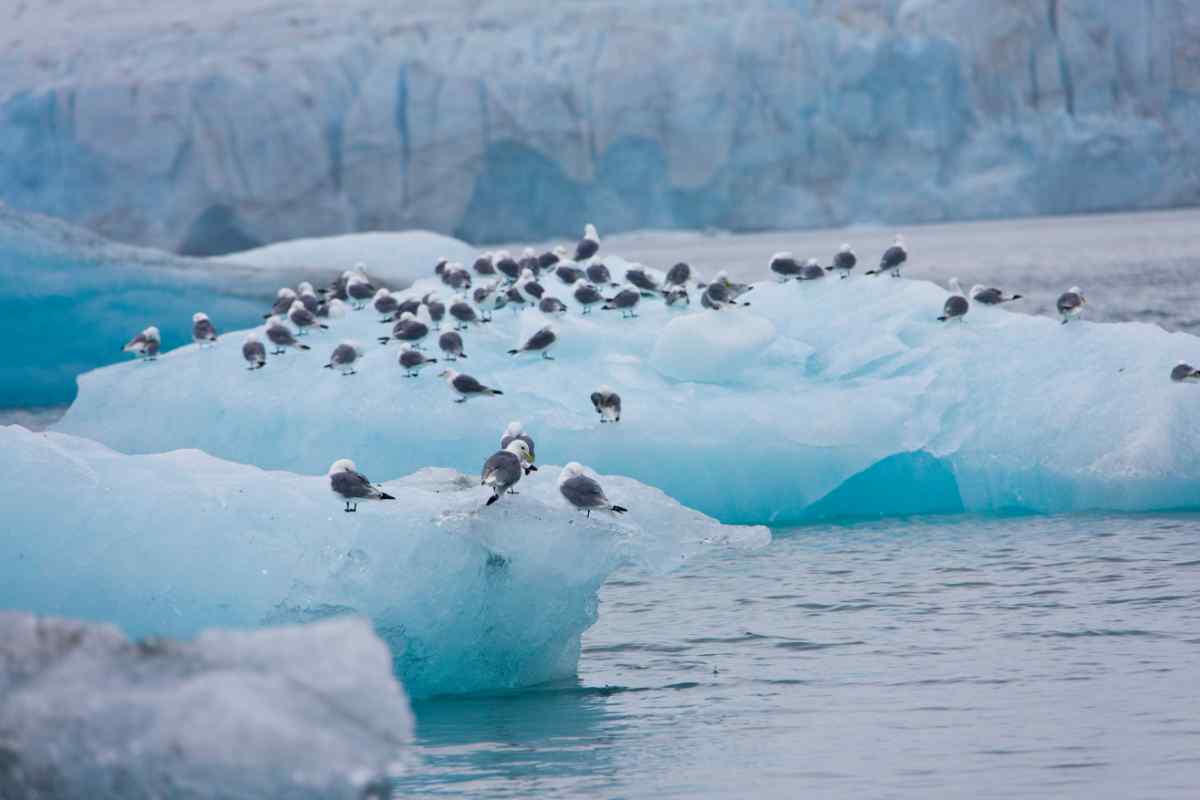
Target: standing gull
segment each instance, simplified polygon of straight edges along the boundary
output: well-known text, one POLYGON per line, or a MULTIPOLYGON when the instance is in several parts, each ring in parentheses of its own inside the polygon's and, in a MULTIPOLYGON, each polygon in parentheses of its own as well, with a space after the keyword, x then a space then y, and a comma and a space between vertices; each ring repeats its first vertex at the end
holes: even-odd
POLYGON ((555 274, 565 285, 572 285, 585 277, 586 273, 581 269, 576 266, 566 264, 556 267, 555 274))
POLYGON ((1066 324, 1072 319, 1079 316, 1082 312, 1084 306, 1087 302, 1079 287, 1075 286, 1071 288, 1059 297, 1056 304, 1057 310, 1060 315, 1062 324, 1066 324))
POLYGON ((902 236, 898 234, 895 238, 894 243, 882 254, 879 267, 875 270, 868 271, 866 275, 879 275, 888 272, 894 277, 900 277, 900 269, 907 259, 907 253, 902 236))
POLYGON ((298 342, 290 329, 279 321, 272 321, 267 327, 265 333, 267 337, 276 347, 271 354, 282 355, 287 347, 291 347, 303 350, 310 350, 308 346, 298 342))
POLYGON ((508 351, 509 355, 516 355, 528 352, 540 352, 544 360, 554 360, 549 354, 549 350, 557 341, 556 325, 547 325, 536 332, 526 340, 522 346, 508 351))
POLYGON ((476 397, 502 395, 503 392, 484 385, 472 376, 460 373, 451 368, 439 373, 439 377, 444 378, 451 389, 457 396, 456 403, 464 403, 469 399, 476 397))
POLYGON ((527 444, 522 439, 514 439, 509 444, 486 460, 481 471, 481 484, 492 489, 493 495, 487 500, 487 506, 495 503, 506 491, 511 494, 516 494, 513 488, 520 480, 525 471, 526 464, 532 461, 532 455, 527 444))
POLYGON ((589 314, 592 307, 604 299, 594 285, 586 284, 577 288, 574 293, 574 298, 582 307, 582 314, 589 314))
POLYGON ((266 351, 264 346, 255 333, 249 332, 246 337, 242 347, 242 354, 245 361, 250 365, 247 369, 252 370, 261 369, 266 364, 266 351))
POLYGON ((299 335, 305 335, 310 328, 315 327, 319 327, 327 330, 328 326, 320 322, 314 314, 308 310, 300 300, 294 300, 287 316, 290 321, 297 327, 299 335))
POLYGON ((571 462, 564 467, 558 481, 559 491, 566 500, 577 509, 586 511, 589 518, 592 510, 609 512, 617 515, 627 512, 627 508, 615 504, 609 501, 599 483, 587 475, 582 465, 577 462, 571 462))
POLYGON ((524 270, 518 283, 517 288, 530 298, 532 303, 541 299, 545 292, 544 288, 537 280, 531 269, 524 270))
POLYGON ((495 268, 511 282, 516 280, 519 276, 521 272, 520 264, 506 251, 501 251, 496 255, 495 268))
POLYGON ((500 448, 505 449, 515 440, 521 440, 527 445, 529 453, 528 464, 525 468, 526 475, 537 470, 533 463, 536 459, 536 450, 534 440, 524 430, 521 421, 513 421, 508 424, 501 438, 500 448))
POLYGON ((817 258, 809 258, 803 266, 800 273, 799 278, 806 281, 825 278, 826 270, 820 266, 817 258))
POLYGON ((455 297, 449 308, 449 314, 456 320, 455 330, 465 330, 469 325, 479 323, 479 318, 472 306, 460 295, 455 297))
POLYGON ((157 326, 149 326, 139 333, 123 346, 122 351, 132 353, 138 357, 148 360, 155 360, 161 347, 161 337, 157 326))
POLYGON ((353 304, 353 306, 356 310, 364 308, 367 302, 373 298, 376 292, 376 288, 363 276, 357 274, 350 277, 346 286, 346 292, 353 304))
POLYGON ((473 290, 472 299, 479 309, 479 317, 482 322, 491 321, 492 311, 496 304, 496 300, 497 282, 492 282, 478 287, 473 290))
POLYGON ((585 232, 583 237, 577 244, 573 260, 577 262, 581 262, 591 258, 599 251, 599 239, 597 231, 593 224, 589 223, 585 225, 585 232))
POLYGON ((625 272, 625 280, 644 293, 651 295, 656 295, 659 291, 660 287, 658 283, 647 273, 645 269, 639 266, 630 269, 625 272))
POLYGON ((773 255, 769 263, 769 270, 776 275, 784 282, 800 276, 802 266, 798 260, 789 252, 780 252, 773 255))
POLYGON ((467 356, 463 351, 464 345, 462 337, 459 333, 452 331, 448 331, 441 334, 438 341, 439 347, 446 357, 447 361, 454 361, 460 358, 467 358, 467 356))
POLYGON ((425 306, 434 330, 440 330, 440 325, 445 316, 446 310, 446 305, 428 293, 421 301, 425 306))
POLYGON ((1021 299, 1023 295, 1017 294, 1006 294, 997 288, 987 287, 981 284, 976 284, 970 289, 969 298, 973 301, 985 305, 997 305, 1021 299))
POLYGON ((598 286, 608 284, 614 287, 620 285, 612 281, 611 273, 605 264, 601 263, 595 263, 588 266, 585 270, 585 274, 588 280, 598 286))
POLYGON ((539 302, 538 307, 541 312, 547 314, 564 314, 567 310, 567 306, 560 300, 552 296, 546 295, 539 302))
POLYGON ((285 287, 279 289, 275 300, 269 313, 263 315, 263 319, 268 319, 273 316, 284 317, 288 314, 292 304, 296 299, 296 294, 291 288, 285 287))
POLYGON ((381 487, 372 483, 362 474, 358 472, 354 463, 349 459, 339 459, 332 464, 328 473, 331 491, 345 502, 344 512, 355 512, 359 502, 370 500, 394 500, 394 497, 382 491, 381 487))
POLYGON ((620 396, 606 385, 602 385, 596 391, 591 394, 590 398, 595 410, 601 417, 601 423, 620 422, 622 405, 620 396))
POLYGON ((1170 375, 1171 380, 1175 382, 1200 382, 1200 370, 1192 366, 1186 362, 1180 361, 1172 370, 1170 375))
POLYGON ((311 283, 305 281, 298 284, 298 290, 297 297, 311 313, 317 314, 321 306, 321 301, 313 288, 311 283))
POLYGON ((949 285, 954 293, 944 302, 943 315, 938 317, 938 321, 945 322, 952 319, 957 319, 961 322, 969 310, 969 304, 961 289, 957 278, 950 278, 949 285))
POLYGON ((512 307, 514 314, 523 308, 527 301, 525 296, 515 284, 507 288, 503 295, 506 304, 512 307))
POLYGON ((837 271, 841 273, 841 278, 844 279, 848 278, 851 271, 857 264, 857 259, 856 255, 848 243, 843 243, 834 257, 833 265, 825 269, 832 271, 837 271))
POLYGON ((685 262, 678 262, 669 269, 665 277, 664 284, 667 287, 680 288, 685 288, 692 276, 692 271, 690 265, 685 262))
POLYGON ((393 296, 387 288, 381 288, 377 290, 372 303, 374 310, 382 316, 381 322, 392 322, 392 316, 396 313, 399 306, 399 302, 397 298, 393 296))
POLYGON ((201 312, 198 312, 193 315, 193 327, 192 331, 193 341, 200 346, 210 345, 217 340, 218 336, 214 326, 209 319, 207 315, 201 312))
POLYGON ((402 347, 398 360, 401 367, 405 369, 405 377, 418 377, 419 371, 430 364, 437 363, 437 359, 429 358, 419 351, 406 347, 402 347))
POLYGON ((416 349, 420 349, 420 343, 429 332, 429 327, 424 323, 418 320, 413 312, 404 312, 393 327, 391 337, 380 337, 380 344, 386 343, 391 338, 408 343, 416 349))
POLYGON ((616 309, 622 311, 622 318, 637 318, 636 307, 641 298, 641 293, 635 289, 628 288, 623 290, 613 297, 608 299, 602 308, 605 310, 611 310, 616 309))
POLYGON ((324 367, 329 369, 340 368, 343 376, 357 374, 354 366, 363 352, 361 346, 356 342, 348 340, 337 345, 330 356, 330 360, 324 367))
POLYGON ((482 276, 491 276, 496 274, 496 270, 493 261, 493 256, 491 252, 485 252, 475 259, 473 267, 476 273, 482 276))

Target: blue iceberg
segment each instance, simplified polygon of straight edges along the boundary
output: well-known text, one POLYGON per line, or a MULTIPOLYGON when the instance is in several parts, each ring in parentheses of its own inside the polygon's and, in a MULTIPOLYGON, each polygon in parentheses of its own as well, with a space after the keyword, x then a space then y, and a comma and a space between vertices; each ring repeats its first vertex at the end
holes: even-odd
MULTIPOLYGON (((383 484, 396 501, 363 505, 357 514, 344 513, 326 478, 267 471, 187 450, 144 456, 127 456, 85 439, 0 426, 0 493, 7 531, 0 539, 0 608, 20 608, 43 614, 114 622, 131 635, 191 636, 208 627, 247 627, 309 621, 350 613, 367 616, 394 653, 396 671, 412 696, 524 686, 575 675, 582 633, 597 619, 597 589, 612 571, 629 564, 648 571, 669 570, 717 546, 761 546, 771 538, 764 528, 730 528, 679 505, 655 489, 615 475, 600 478, 611 498, 632 510, 623 520, 595 513, 588 518, 567 505, 557 491, 557 470, 547 466, 519 482, 518 493, 485 508, 490 491, 479 485, 478 468, 469 475, 432 468, 383 484)), ((376 480, 388 474, 382 460, 364 452, 358 465, 376 480)))
MULTIPOLYGON (((644 299, 634 320, 600 310, 582 316, 568 288, 550 275, 546 292, 565 301, 570 311, 554 321, 534 309, 496 311, 494 322, 464 332, 466 359, 454 366, 505 393, 459 405, 433 367, 416 379, 403 377, 396 343, 375 344, 388 330, 371 311, 349 313, 328 331, 306 338, 314 352, 274 357, 258 372, 244 370, 236 336, 206 351, 184 346, 153 364, 124 364, 81 375, 78 398, 58 427, 63 432, 95 438, 123 452, 143 453, 190 447, 263 468, 318 474, 341 455, 370 454, 378 474, 405 474, 430 463, 473 473, 511 420, 521 420, 538 442, 538 457, 553 462, 582 461, 603 472, 630 475, 725 523, 789 523, 819 517, 936 512, 1143 510, 1200 507, 1200 428, 1194 425, 1200 391, 1167 379, 1178 360, 1200 363, 1200 339, 1145 324, 1068 323, 974 305, 962 323, 939 323, 947 291, 929 282, 866 276, 754 286, 750 307, 678 310, 644 299), (554 361, 506 354, 551 320, 559 329, 554 361), (320 368, 337 342, 349 338, 368 343, 350 378, 320 368), (604 383, 624 399, 621 422, 601 425, 588 396, 604 383)), ((416 297, 445 288, 427 279, 399 296, 416 297)), ((428 355, 438 356, 435 331, 425 341, 428 355)), ((624 263, 610 257, 608 264, 620 276, 624 263)))

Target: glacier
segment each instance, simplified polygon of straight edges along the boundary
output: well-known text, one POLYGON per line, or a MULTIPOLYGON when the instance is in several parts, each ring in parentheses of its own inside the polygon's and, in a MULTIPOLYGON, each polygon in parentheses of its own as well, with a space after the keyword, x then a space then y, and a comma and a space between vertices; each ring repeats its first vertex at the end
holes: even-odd
POLYGON ((1196 4, 1182 1, 1016 0, 749 0, 733 8, 669 0, 640 3, 435 0, 347 0, 334 11, 317 0, 282 4, 264 0, 147 7, 129 0, 69 0, 31 13, 17 1, 0 4, 6 46, 0 52, 0 198, 17 208, 61 216, 119 239, 195 255, 223 254, 282 239, 364 230, 423 228, 478 242, 576 235, 584 221, 597 222, 602 233, 641 227, 768 229, 1015 216, 1198 204, 1200 190, 1193 165, 1200 162, 1200 61, 1193 56, 1200 22, 1196 4))
POLYGON ((360 798, 384 793, 388 781, 413 765, 413 720, 404 691, 392 675, 389 652, 364 621, 351 618, 251 632, 207 631, 187 643, 159 637, 132 642, 110 625, 0 611, 0 797, 34 800, 80 797, 128 800, 279 797, 300 798, 360 798))
MULTIPOLYGON (((450 365, 505 393, 460 405, 432 367, 415 379, 402 377, 397 345, 374 342, 389 331, 370 310, 350 313, 330 330, 306 338, 315 351, 271 358, 261 371, 244 370, 235 336, 211 349, 179 348, 152 364, 124 364, 81 375, 78 399, 56 427, 64 433, 97 439, 122 452, 147 453, 194 446, 229 460, 319 475, 339 456, 370 456, 371 472, 396 476, 433 464, 472 473, 512 420, 520 420, 537 442, 537 457, 554 463, 579 460, 605 473, 629 475, 722 522, 784 524, 816 518, 946 512, 1191 509, 1200 505, 1200 431, 1191 422, 1200 404, 1197 387, 1171 383, 1168 373, 1179 360, 1200 363, 1200 338, 1142 323, 1060 322, 975 304, 961 325, 936 322, 948 293, 934 283, 859 276, 800 283, 758 283, 746 297, 752 306, 719 311, 667 309, 660 301, 642 300, 637 320, 598 310, 584 317, 556 277, 544 279, 548 290, 572 307, 561 319, 554 361, 505 354, 550 320, 535 309, 496 311, 494 322, 464 332, 468 359, 450 365), (347 338, 368 343, 352 377, 319 368, 337 342, 347 338), (601 425, 588 396, 605 383, 624 398, 621 423, 601 425)), ((443 287, 427 278, 399 295, 414 297, 443 287)), ((437 357, 436 332, 426 342, 426 352, 437 357)), ((618 275, 624 261, 606 259, 618 275)))
MULTIPOLYGON (((490 490, 479 485, 478 468, 496 445, 482 442, 477 464, 465 475, 446 469, 425 469, 383 484, 396 501, 363 505, 357 514, 344 513, 325 476, 311 477, 228 462, 192 449, 129 457, 89 440, 9 426, 0 428, 0 507, 5 508, 5 535, 0 538, 0 608, 115 623, 131 636, 164 635, 187 638, 208 627, 253 627, 311 621, 349 613, 365 615, 393 652, 395 670, 412 697, 525 686, 575 675, 581 635, 597 618, 597 589, 612 571, 625 566, 651 573, 665 571, 720 547, 760 547, 771 539, 765 528, 730 528, 676 503, 657 490, 620 476, 600 476, 608 495, 632 511, 620 520, 596 514, 588 518, 568 507, 556 489, 557 470, 548 466, 521 481, 516 494, 484 508, 490 490)), ((391 476, 382 449, 347 450, 374 481, 391 476)))

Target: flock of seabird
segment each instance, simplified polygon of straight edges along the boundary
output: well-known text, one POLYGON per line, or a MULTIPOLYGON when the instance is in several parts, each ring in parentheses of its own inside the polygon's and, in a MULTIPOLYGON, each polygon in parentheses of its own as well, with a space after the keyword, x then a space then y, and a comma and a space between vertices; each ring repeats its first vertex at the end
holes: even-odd
MULTIPOLYGON (((375 288, 361 264, 342 273, 327 289, 316 290, 309 282, 280 289, 266 318, 265 336, 273 347, 271 355, 282 355, 289 349, 310 350, 301 340, 313 329, 328 329, 325 320, 370 306, 392 330, 378 339, 382 345, 394 340, 403 343, 398 359, 406 377, 417 377, 423 368, 439 361, 424 354, 422 346, 431 332, 438 331, 437 344, 445 363, 467 358, 462 333, 491 320, 495 311, 533 306, 550 317, 567 313, 566 303, 551 294, 542 280, 554 277, 588 315, 596 305, 634 319, 643 299, 656 299, 673 308, 690 307, 692 285, 698 292, 702 308, 714 310, 751 304, 741 298, 754 287, 733 281, 721 270, 706 284, 685 261, 675 264, 658 278, 637 264, 626 270, 623 283, 615 281, 608 267, 596 259, 601 246, 595 226, 588 223, 572 257, 563 246, 540 254, 527 247, 518 259, 506 251, 481 253, 470 269, 441 258, 433 271, 453 294, 447 305, 432 292, 419 299, 398 299, 386 288, 375 288), (447 314, 454 329, 440 331, 447 314), (423 308, 428 322, 417 317, 423 308)), ((502 439, 500 449, 484 462, 480 483, 493 491, 488 506, 513 489, 523 475, 535 470, 533 441, 514 422, 502 439)), ((813 257, 802 261, 788 252, 775 253, 768 262, 768 270, 780 281, 812 281, 834 272, 846 280, 859 262, 850 244, 842 244, 827 267, 813 257)), ((627 510, 608 501, 600 485, 574 461, 564 468, 557 484, 563 497, 579 510, 621 513, 627 510)), ((331 489, 353 512, 360 501, 394 499, 358 472, 352 461, 342 458, 329 468, 331 489)), ((937 321, 963 321, 973 303, 995 306, 1019 300, 1022 296, 979 284, 964 292, 954 277, 949 283, 952 292, 937 321)), ((504 394, 469 375, 447 367, 440 372, 457 402, 504 394)), ((533 333, 509 355, 536 354, 547 361, 558 340, 558 328, 552 322, 533 333)), ((364 352, 360 343, 344 340, 334 348, 325 367, 350 377, 364 352)), ((868 275, 899 277, 908 257, 902 236, 897 236, 868 275)), ((161 349, 161 334, 153 325, 136 334, 122 349, 144 360, 155 360, 161 349)), ((601 423, 617 423, 621 417, 621 397, 604 385, 589 396, 601 423)), ((1059 296, 1056 306, 1063 325, 1081 315, 1088 301, 1077 286, 1059 296)), ((250 371, 261 369, 267 364, 267 349, 253 331, 243 342, 242 353, 250 371)), ((216 328, 204 312, 193 315, 193 341, 203 348, 219 338, 216 328)), ((1169 374, 1173 382, 1200 382, 1200 370, 1182 361, 1169 374)))

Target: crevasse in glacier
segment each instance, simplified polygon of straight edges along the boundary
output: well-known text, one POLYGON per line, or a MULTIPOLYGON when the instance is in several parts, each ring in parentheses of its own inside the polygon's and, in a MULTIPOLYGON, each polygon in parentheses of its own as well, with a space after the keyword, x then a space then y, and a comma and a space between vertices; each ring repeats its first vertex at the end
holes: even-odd
POLYGON ((251 632, 208 631, 188 643, 158 637, 133 643, 111 625, 0 611, 0 796, 7 798, 87 797, 132 800, 168 797, 184 800, 212 797, 216 785, 222 797, 357 798, 411 766, 413 723, 405 693, 392 674, 388 650, 363 620, 351 618, 251 632))
MULTIPOLYGON (((129 457, 90 441, 55 433, 37 434, 14 426, 0 428, 0 504, 5 510, 5 535, 0 538, 0 607, 116 623, 129 634, 187 636, 212 626, 248 627, 311 620, 352 612, 367 616, 394 653, 396 670, 412 696, 514 687, 574 675, 582 632, 596 620, 597 589, 612 571, 626 564, 650 571, 669 569, 716 546, 759 546, 770 539, 765 529, 726 527, 633 480, 612 475, 600 478, 610 497, 631 510, 622 520, 594 513, 589 519, 566 505, 557 490, 558 469, 548 466, 519 482, 518 493, 485 508, 490 491, 479 485, 477 464, 466 476, 446 469, 427 469, 383 485, 397 500, 363 505, 357 514, 344 513, 325 476, 310 477, 230 463, 193 450, 129 457)), ((383 447, 355 453, 359 467, 376 481, 391 475, 383 447)), ((483 443, 478 462, 495 450, 495 443, 483 443)))
MULTIPOLYGON (((459 405, 433 367, 414 379, 402 376, 396 343, 377 345, 374 337, 390 332, 370 310, 351 313, 328 331, 307 338, 314 352, 273 357, 256 373, 243 369, 237 336, 206 351, 186 346, 151 364, 125 364, 81 375, 79 399, 58 426, 63 432, 92 437, 128 453, 197 447, 227 459, 316 475, 342 454, 369 454, 377 473, 396 476, 432 464, 473 472, 511 420, 521 420, 538 441, 538 458, 555 462, 580 460, 606 473, 627 474, 725 522, 782 523, 820 516, 998 510, 1167 509, 1200 504, 1200 430, 1190 423, 1200 405, 1200 392, 1166 378, 1178 359, 1200 362, 1200 339, 1145 324, 1068 323, 974 305, 962 324, 937 323, 947 292, 928 282, 859 276, 844 280, 757 284, 743 309, 677 311, 643 299, 636 320, 599 310, 582 316, 557 277, 544 278, 548 291, 572 307, 561 319, 554 361, 505 354, 550 320, 534 309, 496 311, 494 322, 464 332, 467 359, 454 366, 505 393, 459 405), (320 369, 333 346, 345 337, 368 343, 354 377, 320 369), (602 383, 618 391, 625 402, 620 424, 601 424, 588 397, 602 383)), ((412 287, 409 297, 444 288, 430 280, 412 287)), ((437 358, 436 331, 424 347, 437 358)))

